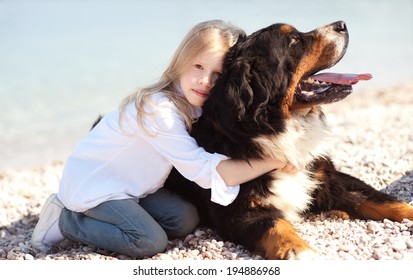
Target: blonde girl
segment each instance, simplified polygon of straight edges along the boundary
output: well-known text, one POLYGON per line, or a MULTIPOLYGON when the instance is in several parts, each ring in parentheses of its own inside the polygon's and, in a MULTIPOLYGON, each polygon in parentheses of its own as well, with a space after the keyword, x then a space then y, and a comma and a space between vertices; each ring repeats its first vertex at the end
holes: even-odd
POLYGON ((235 44, 240 36, 246 36, 241 29, 220 20, 213 20, 198 24, 189 31, 175 53, 168 67, 156 84, 137 91, 124 99, 119 109, 108 113, 76 147, 67 160, 57 194, 52 194, 43 207, 32 237, 32 247, 45 252, 65 238, 134 257, 139 258, 149 257, 166 249, 168 238, 182 237, 194 230, 199 220, 197 212, 193 205, 161 188, 173 166, 186 178, 195 182, 202 188, 211 189, 211 201, 227 206, 236 198, 241 184, 273 169, 282 168, 287 171, 295 171, 294 167, 275 159, 245 162, 229 159, 224 155, 206 153, 189 134, 193 121, 200 116, 203 104, 208 97, 209 91, 222 71, 223 58, 228 49, 235 44))

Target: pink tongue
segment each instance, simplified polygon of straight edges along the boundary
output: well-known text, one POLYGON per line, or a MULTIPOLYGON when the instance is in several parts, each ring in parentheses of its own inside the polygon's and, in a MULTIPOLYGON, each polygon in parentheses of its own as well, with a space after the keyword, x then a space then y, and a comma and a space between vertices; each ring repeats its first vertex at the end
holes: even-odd
POLYGON ((363 80, 369 80, 373 77, 372 76, 371 74, 345 74, 327 73, 324 73, 316 75, 310 77, 312 78, 319 81, 337 84, 350 85, 356 84, 358 81, 363 80))

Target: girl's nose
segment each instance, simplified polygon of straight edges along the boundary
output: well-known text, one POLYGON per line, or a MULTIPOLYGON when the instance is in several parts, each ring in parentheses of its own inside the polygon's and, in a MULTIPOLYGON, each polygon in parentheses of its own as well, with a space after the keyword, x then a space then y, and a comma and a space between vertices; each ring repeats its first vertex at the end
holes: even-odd
POLYGON ((201 76, 200 83, 205 86, 210 87, 212 86, 212 79, 211 75, 206 75, 202 77, 201 76))

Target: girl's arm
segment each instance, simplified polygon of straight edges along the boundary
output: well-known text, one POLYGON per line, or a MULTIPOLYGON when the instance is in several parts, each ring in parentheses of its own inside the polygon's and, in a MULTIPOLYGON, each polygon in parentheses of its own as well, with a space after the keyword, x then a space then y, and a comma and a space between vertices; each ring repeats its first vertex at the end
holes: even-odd
POLYGON ((145 127, 145 131, 140 128, 136 121, 136 113, 133 106, 129 115, 125 115, 131 120, 129 123, 136 132, 135 134, 144 139, 160 154, 168 161, 187 179, 194 182, 204 189, 211 189, 211 200, 222 205, 228 205, 237 197, 240 187, 237 178, 244 177, 240 182, 245 182, 261 175, 278 167, 281 168, 286 165, 273 160, 251 161, 251 165, 245 161, 237 161, 217 153, 208 153, 203 148, 199 147, 194 138, 189 135, 186 125, 182 117, 178 112, 175 106, 164 94, 153 95, 153 103, 157 105, 156 111, 151 111, 151 108, 146 108, 148 113, 143 120, 145 127), (221 165, 218 172, 217 166, 221 165))
POLYGON ((297 172, 297 168, 288 162, 287 163, 276 159, 268 158, 270 159, 258 160, 251 160, 247 162, 243 160, 236 160, 230 159, 221 161, 217 166, 217 171, 228 186, 240 185, 241 184, 256 178, 266 173, 275 169, 280 169, 286 172, 297 172))

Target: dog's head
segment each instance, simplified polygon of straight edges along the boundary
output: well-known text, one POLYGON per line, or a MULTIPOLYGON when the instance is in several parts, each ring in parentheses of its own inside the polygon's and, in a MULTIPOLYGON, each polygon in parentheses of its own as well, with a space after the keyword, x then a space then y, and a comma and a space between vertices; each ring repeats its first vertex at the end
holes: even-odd
POLYGON ((326 134, 327 127, 319 105, 339 101, 352 93, 352 85, 359 79, 370 79, 363 75, 349 75, 329 73, 317 74, 318 72, 331 67, 337 63, 345 54, 349 38, 345 22, 339 21, 306 33, 300 32, 290 25, 282 24, 275 24, 254 33, 241 40, 230 49, 224 60, 223 73, 216 83, 203 107, 204 112, 198 123, 194 125, 193 134, 202 146, 209 151, 219 152, 234 158, 257 158, 271 155, 276 158, 285 158, 297 166, 303 167, 312 156, 323 153, 320 144, 322 139, 326 134))
POLYGON ((336 84, 330 74, 331 83, 315 80, 313 75, 336 64, 345 54, 349 38, 345 22, 339 21, 306 33, 300 32, 290 25, 284 24, 275 24, 251 34, 231 48, 224 62, 224 72, 211 91, 211 95, 204 107, 207 110, 213 110, 221 120, 228 120, 229 125, 239 124, 241 129, 255 131, 261 134, 265 129, 272 133, 283 129, 283 124, 278 120, 289 118, 296 110, 309 110, 314 106, 324 103, 334 102, 342 99, 352 92, 351 84, 336 84), (213 109, 217 107, 224 107, 226 108, 213 109))

